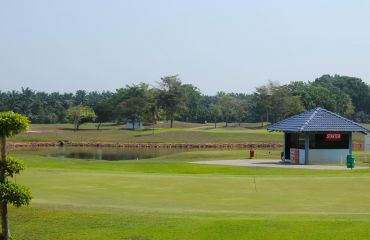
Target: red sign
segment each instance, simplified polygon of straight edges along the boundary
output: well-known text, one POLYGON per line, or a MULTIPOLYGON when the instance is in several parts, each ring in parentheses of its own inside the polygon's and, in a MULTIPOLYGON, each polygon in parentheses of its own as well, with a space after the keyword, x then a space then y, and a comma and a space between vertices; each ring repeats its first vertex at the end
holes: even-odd
POLYGON ((328 141, 341 141, 342 139, 342 134, 340 133, 336 133, 332 132, 330 133, 326 133, 326 137, 325 140, 328 141))

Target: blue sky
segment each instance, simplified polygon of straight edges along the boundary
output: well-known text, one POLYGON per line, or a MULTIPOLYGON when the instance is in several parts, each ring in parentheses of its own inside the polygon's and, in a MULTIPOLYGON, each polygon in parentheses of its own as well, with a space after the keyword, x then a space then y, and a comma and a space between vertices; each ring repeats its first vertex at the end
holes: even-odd
POLYGON ((28 87, 38 90, 67 92, 79 89, 92 90, 114 90, 127 84, 145 82, 154 85, 164 75, 179 74, 183 82, 197 85, 205 94, 213 94, 218 91, 251 93, 255 87, 263 84, 270 80, 277 81, 283 84, 292 81, 311 81, 323 74, 339 74, 359 77, 370 84, 370 1, 351 0, 269 1, 199 1, 188 0, 184 1, 123 1, 103 0, 23 1, 12 0, 0 2, 0 87, 1 91, 28 87))

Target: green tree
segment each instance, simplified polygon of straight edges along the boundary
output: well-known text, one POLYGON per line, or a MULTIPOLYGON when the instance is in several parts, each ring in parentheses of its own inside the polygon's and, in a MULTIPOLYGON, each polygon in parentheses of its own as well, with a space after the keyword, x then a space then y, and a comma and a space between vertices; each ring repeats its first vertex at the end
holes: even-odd
POLYGON ((115 118, 115 114, 114 109, 112 104, 106 101, 102 101, 104 102, 97 103, 94 108, 94 112, 96 113, 96 117, 95 121, 98 123, 97 126, 97 130, 99 130, 102 123, 105 122, 113 121, 115 118))
POLYGON ((288 117, 297 114, 301 113, 307 110, 304 106, 300 97, 296 96, 290 96, 288 103, 288 110, 285 117, 288 117))
POLYGON ((76 105, 86 105, 87 101, 87 92, 84 90, 78 90, 73 97, 73 104, 76 105))
POLYGON ((269 113, 271 113, 272 107, 272 100, 271 96, 272 94, 271 92, 275 85, 273 82, 269 81, 270 82, 266 85, 261 86, 256 88, 256 92, 254 94, 253 100, 255 103, 255 113, 259 116, 261 123, 262 128, 263 126, 264 121, 269 121, 269 113))
POLYGON ((301 100, 300 97, 296 96, 292 96, 289 91, 285 86, 280 86, 276 85, 272 90, 271 88, 271 103, 270 118, 271 122, 275 122, 279 121, 288 117, 302 112, 306 110, 305 109, 301 100))
POLYGON ((183 121, 200 122, 200 118, 201 118, 200 114, 201 110, 201 104, 202 96, 200 91, 198 88, 191 84, 182 84, 182 89, 184 97, 184 104, 185 106, 183 110, 180 115, 180 119, 183 121))
POLYGON ((8 213, 7 205, 10 203, 17 207, 24 205, 28 205, 31 200, 31 197, 29 189, 8 180, 24 169, 24 165, 20 162, 8 156, 7 155, 7 143, 6 145, 7 138, 18 134, 28 129, 29 125, 29 121, 27 117, 10 111, 11 112, 0 112, 0 145, 1 149, 0 174, 0 195, 2 234, 2 239, 9 240, 10 236, 9 230, 8 213))
POLYGON ((155 125, 157 122, 161 117, 159 105, 157 101, 158 100, 157 95, 158 94, 157 90, 152 88, 153 89, 148 89, 147 93, 146 94, 147 105, 145 113, 145 118, 146 120, 151 122, 152 128, 152 135, 154 135, 154 129, 155 125))
POLYGON ((357 112, 362 111, 366 112, 370 114, 370 86, 364 82, 359 78, 346 76, 334 75, 335 76, 328 75, 324 75, 314 81, 314 83, 322 86, 328 89, 332 89, 334 86, 349 96, 354 107, 357 112))
POLYGON ((311 109, 317 107, 321 107, 327 109, 331 111, 335 111, 336 105, 336 101, 335 97, 332 92, 328 89, 322 86, 315 84, 311 84, 307 89, 306 93, 305 91, 305 96, 302 98, 304 102, 307 109, 311 109))
MULTIPOLYGON (((311 82, 292 82, 285 86, 281 86, 270 81, 257 89, 254 94, 231 93, 230 95, 238 100, 246 100, 248 107, 246 114, 242 116, 244 121, 258 122, 275 121, 284 115, 282 109, 289 105, 277 105, 278 102, 290 102, 292 96, 300 100, 297 104, 303 104, 304 109, 311 109, 319 106, 335 112, 346 117, 363 121, 367 121, 370 117, 370 86, 359 78, 336 75, 324 75, 311 82), (283 100, 277 98, 273 101, 273 95, 277 95, 285 96, 283 100), (287 88, 288 93, 282 91, 282 87, 287 88)), ((66 110, 72 106, 82 105, 91 107, 96 112, 98 123, 108 121, 105 117, 112 117, 112 120, 119 120, 119 114, 109 114, 106 108, 109 104, 114 113, 118 113, 121 103, 127 99, 128 90, 126 86, 125 88, 118 89, 115 93, 107 92, 88 92, 81 90, 71 93, 52 93, 38 92, 25 87, 17 91, 0 92, 0 111, 13 111, 25 115, 34 123, 64 123, 68 121, 66 117, 66 110)), ((156 111, 161 113, 161 118, 173 119, 191 122, 214 121, 211 111, 211 105, 215 103, 216 96, 205 96, 194 86, 190 84, 182 84, 177 76, 168 76, 163 78, 159 86, 160 91, 155 101, 149 100, 149 106, 154 102, 156 111)), ((236 113, 232 114, 229 120, 241 121, 240 114, 243 109, 236 106, 236 113)), ((151 121, 151 117, 144 116, 151 121)), ((148 91, 154 90, 148 87, 148 91)))
POLYGON ((219 97, 218 100, 221 107, 222 114, 225 122, 225 126, 228 127, 228 124, 233 117, 235 116, 236 112, 236 98, 229 94, 227 94, 220 92, 222 93, 218 93, 219 97))
POLYGON ((239 126, 240 128, 241 122, 242 122, 244 117, 246 116, 247 112, 247 102, 243 99, 236 99, 235 106, 235 116, 239 126))
POLYGON ((222 116, 222 110, 221 105, 217 102, 211 105, 211 113, 213 118, 214 124, 214 128, 217 128, 217 123, 218 119, 222 116))
POLYGON ((77 105, 79 106, 74 106, 67 109, 66 114, 67 119, 73 123, 74 127, 74 131, 78 130, 81 124, 91 121, 94 121, 96 117, 94 110, 92 108, 85 106, 77 105))
POLYGON ((184 110, 185 106, 185 99, 181 81, 177 74, 173 76, 166 76, 161 78, 161 82, 159 84, 159 88, 157 89, 158 93, 158 101, 159 105, 163 108, 166 113, 168 118, 170 121, 170 128, 172 128, 175 115, 180 113, 184 110))
POLYGON ((286 86, 281 86, 277 83, 271 82, 258 88, 254 96, 255 105, 254 106, 256 113, 260 115, 262 123, 265 115, 266 117, 266 121, 274 122, 278 121, 295 114, 303 112, 305 108, 302 102, 299 94, 306 93, 305 86, 299 83, 286 86), (296 92, 297 96, 294 96, 291 94, 296 92))
POLYGON ((145 114, 147 105, 146 99, 143 98, 139 96, 135 96, 137 97, 131 97, 125 100, 119 105, 120 109, 120 115, 127 120, 128 120, 132 123, 133 129, 135 125, 137 123, 143 122, 145 114))
POLYGON ((134 85, 129 86, 128 84, 125 88, 117 89, 117 95, 113 98, 112 102, 117 104, 117 111, 118 117, 120 121, 129 121, 133 123, 133 124, 144 121, 147 116, 148 109, 152 100, 152 91, 147 84, 141 83, 137 85, 134 85))
POLYGON ((300 97, 303 104, 306 109, 311 109, 317 107, 322 107, 347 117, 352 118, 354 117, 355 110, 352 99, 357 99, 357 95, 352 91, 351 87, 355 88, 355 89, 361 86, 357 93, 364 95, 360 102, 367 98, 366 95, 367 87, 365 83, 361 83, 361 80, 355 78, 343 77, 336 75, 333 77, 329 75, 324 75, 317 79, 312 83, 292 82, 286 86, 288 89, 291 95, 300 97), (351 86, 346 85, 352 81, 351 86))

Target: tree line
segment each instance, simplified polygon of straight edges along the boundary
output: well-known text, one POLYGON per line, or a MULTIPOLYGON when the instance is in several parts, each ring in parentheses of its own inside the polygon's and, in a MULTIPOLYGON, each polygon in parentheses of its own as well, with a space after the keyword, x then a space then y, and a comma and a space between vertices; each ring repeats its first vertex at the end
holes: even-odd
POLYGON ((98 129, 103 122, 132 123, 154 123, 159 120, 168 120, 172 128, 174 120, 203 123, 208 122, 214 122, 216 127, 216 122, 225 122, 226 126, 231 122, 237 123, 246 122, 275 122, 295 114, 317 107, 322 107, 359 122, 370 123, 370 86, 359 78, 336 75, 324 75, 311 82, 296 81, 283 85, 270 81, 266 84, 258 87, 252 94, 219 92, 215 95, 211 96, 203 94, 197 87, 191 84, 184 84, 177 75, 162 77, 156 86, 152 87, 144 83, 129 85, 118 89, 114 92, 107 91, 99 92, 87 92, 83 90, 79 90, 74 93, 60 93, 56 92, 50 93, 35 91, 28 88, 23 88, 19 91, 0 91, 0 111, 7 111, 11 110, 25 115, 34 123, 57 123, 74 122, 76 130, 83 123, 87 121, 96 121, 98 129))

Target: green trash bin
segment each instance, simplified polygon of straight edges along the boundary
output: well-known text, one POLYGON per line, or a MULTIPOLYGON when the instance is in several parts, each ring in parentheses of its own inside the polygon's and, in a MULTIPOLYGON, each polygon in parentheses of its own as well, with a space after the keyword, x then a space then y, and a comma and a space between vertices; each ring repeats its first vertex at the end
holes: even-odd
POLYGON ((347 159, 346 164, 347 162, 347 168, 351 168, 351 169, 355 167, 355 156, 351 154, 349 154, 348 156, 347 154, 347 159))

